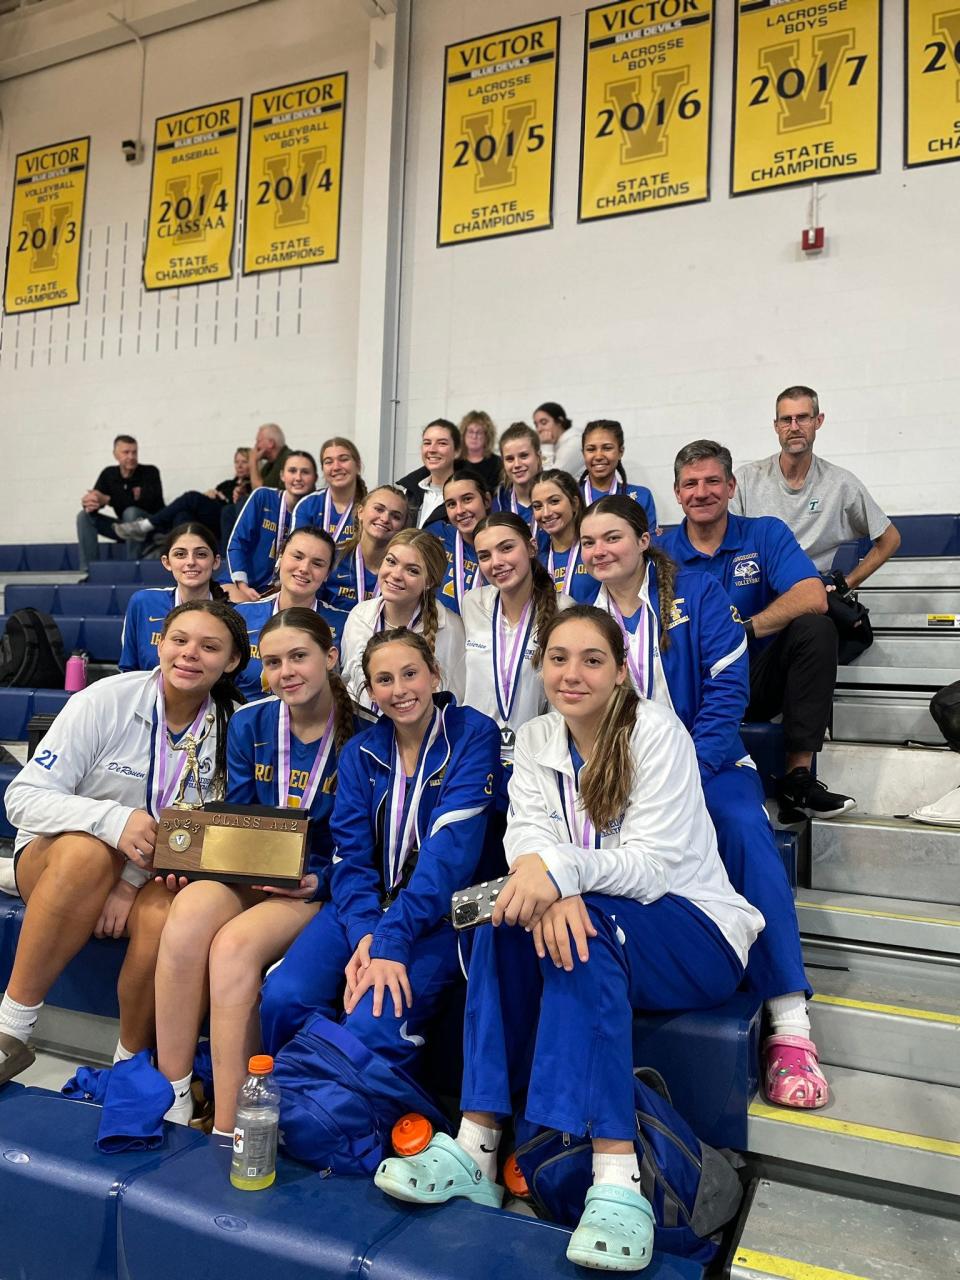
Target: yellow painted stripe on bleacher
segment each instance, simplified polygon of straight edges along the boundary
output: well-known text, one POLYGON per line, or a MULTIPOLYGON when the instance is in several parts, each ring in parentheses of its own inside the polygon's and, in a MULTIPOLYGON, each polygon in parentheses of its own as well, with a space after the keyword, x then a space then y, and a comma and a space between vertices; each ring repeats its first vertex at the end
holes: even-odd
POLYGON ((809 909, 835 912, 839 913, 930 924, 960 927, 960 919, 953 919, 933 918, 924 916, 848 906, 827 904, 797 900, 795 906, 809 909))
POLYGON ((755 1250, 741 1248, 737 1250, 734 1261, 738 1264, 767 1275, 775 1276, 784 1280, 869 1280, 869 1278, 830 1268, 826 1268, 755 1250))
POLYGON ((919 1150, 960 1158, 960 1142, 952 1141, 867 1125, 852 1121, 846 1121, 822 1114, 777 1107, 755 1100, 749 1107, 748 1114, 754 1118, 774 1121, 790 1125, 796 1125, 823 1132, 873 1141, 910 1149, 919 1150))
POLYGON ((934 1011, 866 1001, 817 993, 813 997, 813 1001, 817 1003, 905 1017, 957 1026, 960 1026, 960 1016, 934 1011))

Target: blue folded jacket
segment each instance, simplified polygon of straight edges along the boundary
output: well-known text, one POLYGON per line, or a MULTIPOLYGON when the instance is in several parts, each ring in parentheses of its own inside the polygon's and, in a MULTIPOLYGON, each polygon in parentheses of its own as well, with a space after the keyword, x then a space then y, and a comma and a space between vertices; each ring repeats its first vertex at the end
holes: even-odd
POLYGON ((103 1107, 96 1145, 101 1152, 107 1154, 126 1151, 155 1149, 161 1145, 163 1138, 163 1116, 172 1104, 174 1096, 171 1084, 151 1063, 149 1050, 143 1050, 130 1059, 116 1063, 112 1068, 100 1069, 83 1067, 63 1086, 62 1093, 69 1098, 93 1102, 103 1107))

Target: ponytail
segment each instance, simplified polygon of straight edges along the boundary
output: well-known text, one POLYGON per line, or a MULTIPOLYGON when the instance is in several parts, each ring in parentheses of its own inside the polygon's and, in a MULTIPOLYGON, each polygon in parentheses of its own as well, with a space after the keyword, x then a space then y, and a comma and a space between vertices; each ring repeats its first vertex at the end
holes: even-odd
POLYGON ((534 604, 534 636, 539 636, 557 612, 557 591, 553 577, 539 559, 532 559, 531 569, 533 588, 532 597, 534 604))
POLYGON ((334 718, 334 748, 338 757, 346 743, 353 735, 355 728, 354 705, 344 682, 338 673, 332 672, 327 676, 333 700, 334 718))

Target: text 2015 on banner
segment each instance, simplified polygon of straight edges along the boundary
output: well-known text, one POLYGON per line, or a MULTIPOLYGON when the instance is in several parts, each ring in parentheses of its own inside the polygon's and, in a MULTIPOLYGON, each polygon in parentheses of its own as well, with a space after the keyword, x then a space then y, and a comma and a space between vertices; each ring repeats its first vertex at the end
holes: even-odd
POLYGON ((339 248, 343 137, 347 80, 346 72, 257 93, 252 96, 244 227, 244 274, 337 261, 339 248))
POLYGON ((90 139, 81 138, 28 151, 17 155, 7 257, 4 305, 7 314, 26 312, 72 304, 79 300, 79 271, 90 139))
POLYGON ((880 0, 825 0, 787 4, 764 0, 738 0, 731 193, 742 194, 768 188, 874 172, 879 168, 880 0))
POLYGON ((239 140, 242 106, 238 98, 158 118, 155 125, 153 166, 143 278, 146 289, 172 288, 229 278, 232 274, 238 183, 239 140))
POLYGON ((559 19, 551 19, 447 46, 445 60, 438 244, 447 245, 551 227, 559 19))
POLYGON ((585 221, 704 200, 709 197, 709 169, 713 27, 713 0, 628 0, 589 10, 586 16, 579 219, 585 221))

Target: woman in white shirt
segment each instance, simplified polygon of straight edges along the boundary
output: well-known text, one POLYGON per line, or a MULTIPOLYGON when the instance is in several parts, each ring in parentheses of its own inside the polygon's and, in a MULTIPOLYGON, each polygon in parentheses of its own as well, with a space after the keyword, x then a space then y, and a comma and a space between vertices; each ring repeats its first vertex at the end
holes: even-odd
POLYGON ((11 976, 0 1007, 0 1084, 26 1068, 35 1058, 28 1042, 48 990, 91 935, 131 938, 119 979, 120 1027, 119 1058, 153 1045, 153 981, 159 938, 172 895, 151 879, 160 810, 178 798, 182 782, 188 804, 222 797, 225 779, 226 727, 238 696, 232 678, 247 662, 249 645, 243 620, 225 601, 189 601, 167 614, 158 648, 159 668, 149 672, 132 672, 99 681, 73 696, 58 716, 37 752, 6 790, 7 815, 17 831, 11 882, 0 884, 3 891, 20 894, 27 903, 11 976), (190 773, 182 740, 189 733, 197 742, 198 773, 190 773))
POLYGON ((466 641, 466 676, 465 703, 490 716, 501 727, 501 755, 506 773, 497 809, 506 809, 506 778, 512 765, 515 734, 522 724, 544 712, 546 706, 542 677, 532 663, 539 635, 556 611, 572 604, 570 598, 555 591, 552 578, 537 558, 537 549, 524 519, 510 512, 496 512, 478 522, 474 532, 474 547, 479 571, 491 585, 469 591, 463 598, 461 609, 466 641))
POLYGON ((443 545, 437 537, 425 530, 406 529, 395 535, 387 546, 378 574, 378 595, 353 606, 344 628, 341 649, 341 665, 344 681, 351 696, 360 706, 376 710, 362 667, 363 654, 370 636, 384 631, 402 627, 424 636, 435 656, 441 677, 440 688, 453 694, 459 704, 464 699, 464 628, 460 618, 448 609, 438 607, 436 592, 447 572, 447 559, 443 545))
POLYGON ((524 725, 518 734, 505 847, 512 872, 494 908, 493 923, 509 927, 477 928, 469 963, 461 1126, 455 1140, 439 1133, 419 1155, 385 1161, 375 1177, 379 1187, 404 1199, 431 1204, 459 1196, 498 1206, 504 1191, 494 1182, 502 1120, 512 1112, 516 1052, 536 1026, 536 1043, 524 1111, 529 1123, 592 1138, 594 1181, 566 1253, 570 1261, 602 1269, 639 1270, 650 1261, 653 1241, 653 1210, 639 1190, 631 1033, 634 1011, 709 1008, 732 996, 742 978, 749 948, 763 925, 762 916, 733 890, 723 868, 702 796, 693 742, 671 710, 639 698, 629 680, 623 637, 614 619, 590 606, 577 606, 546 624, 538 651, 551 712, 524 725))

